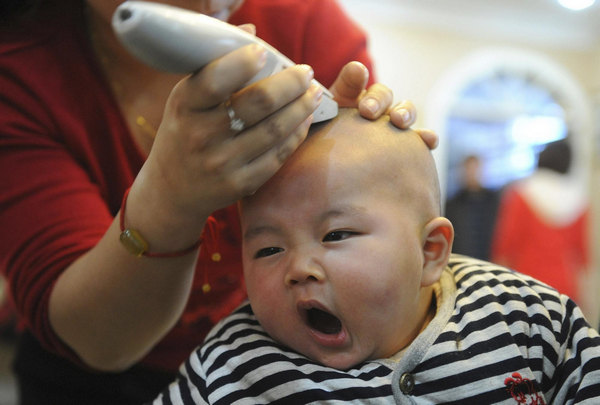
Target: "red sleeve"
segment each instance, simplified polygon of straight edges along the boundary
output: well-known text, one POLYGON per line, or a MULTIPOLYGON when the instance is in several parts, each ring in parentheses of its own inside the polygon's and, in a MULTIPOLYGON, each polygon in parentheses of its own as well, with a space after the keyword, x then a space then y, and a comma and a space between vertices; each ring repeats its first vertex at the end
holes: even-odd
POLYGON ((64 269, 95 245, 102 238, 118 209, 122 193, 136 175, 138 160, 131 158, 121 139, 127 131, 103 84, 90 69, 72 37, 60 33, 46 40, 28 43, 15 41, 14 45, 4 37, 0 43, 0 213, 0 270, 7 280, 9 292, 18 313, 18 327, 29 329, 47 349, 76 360, 76 356, 55 334, 50 324, 48 314, 49 298, 54 284, 64 269))
POLYGON ((0 87, 4 89, 4 94, 0 100, 0 171, 2 178, 0 185, 0 267, 7 279, 12 297, 20 316, 21 326, 32 330, 45 345, 56 348, 66 349, 51 330, 48 317, 48 303, 53 284, 64 269, 77 258, 97 243, 113 219, 100 195, 98 189, 90 181, 89 177, 64 146, 42 134, 49 132, 48 123, 38 121, 31 116, 43 116, 42 109, 37 110, 38 102, 0 75, 0 87))
POLYGON ((516 190, 512 187, 507 189, 501 200, 498 212, 491 248, 491 260, 499 263, 508 267, 514 266, 514 258, 512 254, 521 243, 520 238, 524 235, 521 231, 523 226, 522 222, 524 219, 524 203, 516 190))
POLYGON ((374 84, 373 65, 367 50, 367 38, 362 29, 350 19, 338 3, 334 0, 246 0, 242 7, 231 17, 230 23, 237 25, 245 23, 256 24, 257 36, 266 41, 295 62, 308 64, 313 67, 316 79, 327 87, 331 85, 344 65, 352 61, 358 61, 364 64, 370 71, 369 85, 374 84))

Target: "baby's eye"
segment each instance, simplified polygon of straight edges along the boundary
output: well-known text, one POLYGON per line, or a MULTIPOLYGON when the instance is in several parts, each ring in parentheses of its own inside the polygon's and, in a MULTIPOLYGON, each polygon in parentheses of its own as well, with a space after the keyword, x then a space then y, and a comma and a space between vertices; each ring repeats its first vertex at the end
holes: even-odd
POLYGON ((351 236, 356 234, 355 232, 345 231, 334 231, 329 233, 324 237, 323 242, 341 241, 351 236))
POLYGON ((279 253, 283 251, 283 249, 278 247, 267 247, 269 248, 265 248, 261 249, 256 253, 254 258, 261 258, 273 255, 279 253))

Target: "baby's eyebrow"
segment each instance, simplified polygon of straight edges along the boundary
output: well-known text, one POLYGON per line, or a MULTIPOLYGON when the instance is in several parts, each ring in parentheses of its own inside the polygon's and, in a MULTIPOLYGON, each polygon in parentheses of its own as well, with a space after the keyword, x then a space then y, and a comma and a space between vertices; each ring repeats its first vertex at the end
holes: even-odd
POLYGON ((273 226, 264 225, 266 226, 259 226, 250 228, 244 233, 243 238, 245 242, 266 233, 281 235, 281 230, 273 226))
POLYGON ((329 219, 346 215, 349 216, 358 216, 366 211, 366 207, 351 205, 346 205, 344 206, 338 207, 327 211, 322 214, 319 219, 323 222, 329 219))
MULTIPOLYGON (((319 222, 324 222, 329 219, 332 218, 344 216, 350 216, 352 217, 357 216, 366 211, 366 207, 351 205, 343 206, 328 210, 322 213, 319 217, 319 222)), ((264 234, 273 234, 277 236, 282 236, 283 234, 281 229, 277 227, 268 225, 251 227, 244 233, 243 238, 244 241, 249 241, 264 234)))

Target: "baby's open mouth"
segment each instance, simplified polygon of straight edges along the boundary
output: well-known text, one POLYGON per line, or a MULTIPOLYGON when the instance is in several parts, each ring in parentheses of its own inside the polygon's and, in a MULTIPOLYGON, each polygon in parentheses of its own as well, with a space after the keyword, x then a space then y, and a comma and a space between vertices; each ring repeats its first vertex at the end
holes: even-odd
POLYGON ((324 334, 332 335, 340 333, 342 329, 342 324, 340 320, 335 316, 324 311, 316 308, 312 308, 307 310, 307 320, 309 325, 314 329, 324 334))

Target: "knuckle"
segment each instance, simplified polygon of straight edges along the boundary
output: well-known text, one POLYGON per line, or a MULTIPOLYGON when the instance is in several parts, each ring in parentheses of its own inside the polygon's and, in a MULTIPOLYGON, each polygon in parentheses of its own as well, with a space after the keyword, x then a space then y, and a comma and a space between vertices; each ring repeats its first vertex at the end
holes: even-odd
POLYGON ((317 108, 318 104, 318 100, 309 92, 307 92, 302 99, 307 115, 312 112, 317 108))
POLYGON ((304 141, 307 138, 308 134, 308 128, 311 124, 305 124, 305 127, 296 132, 294 139, 295 139, 295 144, 294 149, 297 149, 304 141))
POLYGON ((182 102, 175 102, 173 109, 172 107, 173 114, 176 118, 180 119, 189 115, 189 106, 182 102))
POLYGON ((204 87, 203 92, 201 92, 203 98, 212 99, 220 99, 222 95, 222 88, 218 82, 217 80, 211 80, 204 84, 204 87))
POLYGON ((398 104, 399 107, 410 110, 415 110, 414 104, 410 101, 405 99, 401 101, 398 104))
POLYGON ((311 80, 310 76, 307 75, 305 70, 295 69, 294 71, 296 80, 298 85, 301 89, 306 90, 310 86, 311 80))
POLYGON ((207 150, 209 146, 209 141, 207 137, 201 136, 192 137, 190 141, 190 146, 189 150, 200 152, 207 150))
POLYGON ((271 92, 262 86, 255 86, 252 90, 251 98, 254 105, 258 109, 264 113, 270 113, 274 108, 276 101, 271 92))
POLYGON ((173 90, 170 94, 165 107, 165 115, 171 115, 175 117, 180 117, 184 116, 187 111, 187 106, 185 102, 185 98, 181 91, 177 91, 173 90))
POLYGON ((244 177, 239 178, 231 180, 230 185, 231 189, 238 195, 243 196, 249 195, 256 191, 256 188, 259 186, 254 185, 244 177))
POLYGON ((283 164, 287 158, 291 155, 296 148, 292 145, 285 145, 281 147, 280 147, 276 154, 278 163, 283 164))
POLYGON ((386 87, 383 90, 383 92, 387 100, 391 103, 393 99, 393 92, 390 88, 386 87))
POLYGON ((391 98, 392 94, 393 94, 391 90, 386 86, 378 84, 374 84, 370 89, 371 93, 376 94, 380 96, 384 99, 391 98))
POLYGON ((224 173, 227 165, 228 159, 222 154, 214 154, 205 160, 204 166, 206 171, 213 174, 220 175, 224 173))
POLYGON ((240 189, 240 195, 245 196, 252 195, 256 191, 258 187, 257 186, 253 186, 247 183, 245 183, 240 189))
POLYGON ((267 124, 267 130, 266 132, 269 138, 269 141, 273 143, 279 141, 283 138, 286 133, 285 129, 280 121, 274 120, 270 120, 267 124))
POLYGON ((300 131, 291 136, 289 140, 282 145, 278 150, 276 154, 278 167, 282 165, 296 150, 306 137, 306 133, 301 131, 300 131))

